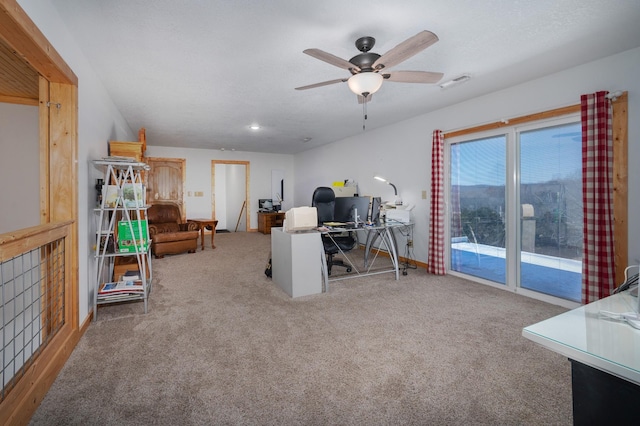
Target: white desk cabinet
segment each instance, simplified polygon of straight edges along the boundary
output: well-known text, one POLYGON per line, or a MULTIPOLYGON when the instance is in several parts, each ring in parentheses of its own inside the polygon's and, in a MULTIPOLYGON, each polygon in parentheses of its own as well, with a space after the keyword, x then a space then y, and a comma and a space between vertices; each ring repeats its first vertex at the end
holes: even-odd
POLYGON ((271 228, 272 270, 272 281, 293 298, 323 292, 322 265, 324 261, 324 253, 320 233, 316 232, 300 233, 286 233, 282 227, 271 228))

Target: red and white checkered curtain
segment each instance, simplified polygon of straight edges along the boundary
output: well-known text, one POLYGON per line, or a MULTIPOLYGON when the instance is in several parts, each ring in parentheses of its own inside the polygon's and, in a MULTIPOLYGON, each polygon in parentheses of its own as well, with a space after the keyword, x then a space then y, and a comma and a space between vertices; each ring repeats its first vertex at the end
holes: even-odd
POLYGON ((614 276, 613 207, 612 197, 613 189, 613 163, 612 112, 606 90, 592 94, 581 95, 582 147, 583 205, 584 224, 583 232, 582 281, 582 301, 585 305, 610 295, 615 287, 614 276))
POLYGON ((446 274, 444 256, 445 256, 444 223, 445 212, 444 207, 444 139, 442 131, 434 130, 432 140, 432 168, 431 191, 428 254, 428 272, 439 275, 446 274))

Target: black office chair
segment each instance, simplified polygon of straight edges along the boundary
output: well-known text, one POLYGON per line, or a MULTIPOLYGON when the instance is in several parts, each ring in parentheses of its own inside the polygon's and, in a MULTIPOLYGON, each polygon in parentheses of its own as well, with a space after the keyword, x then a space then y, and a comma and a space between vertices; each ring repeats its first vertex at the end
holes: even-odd
MULTIPOLYGON (((351 250, 357 245, 357 240, 353 232, 348 232, 348 235, 336 235, 331 238, 327 235, 322 235, 323 246, 327 257, 327 271, 330 276, 333 265, 345 267, 347 272, 352 272, 351 266, 340 259, 335 259, 333 256, 341 251, 346 252, 351 250)), ((318 187, 314 192, 312 198, 312 206, 317 208, 318 221, 318 225, 322 225, 325 222, 329 222, 334 221, 335 193, 330 187, 318 187)))

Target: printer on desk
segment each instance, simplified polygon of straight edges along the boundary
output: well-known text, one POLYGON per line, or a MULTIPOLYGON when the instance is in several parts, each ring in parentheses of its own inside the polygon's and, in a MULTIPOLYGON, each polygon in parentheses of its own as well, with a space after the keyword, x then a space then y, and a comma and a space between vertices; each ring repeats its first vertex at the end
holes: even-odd
POLYGON ((403 223, 411 223, 411 211, 414 207, 411 205, 403 205, 389 206, 388 203, 385 207, 385 221, 393 221, 403 223))
POLYGON ((404 223, 408 223, 411 221, 410 216, 410 211, 406 210, 392 209, 386 210, 386 221, 394 221, 404 223))

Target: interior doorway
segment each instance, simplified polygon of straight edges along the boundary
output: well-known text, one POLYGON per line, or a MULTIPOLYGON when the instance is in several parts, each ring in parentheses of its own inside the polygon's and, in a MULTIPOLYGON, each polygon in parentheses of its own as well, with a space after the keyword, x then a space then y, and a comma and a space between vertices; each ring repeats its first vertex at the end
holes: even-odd
POLYGON ((212 160, 211 170, 212 206, 212 215, 218 222, 217 228, 218 232, 244 232, 250 230, 249 189, 250 163, 246 161, 224 160, 212 160))

